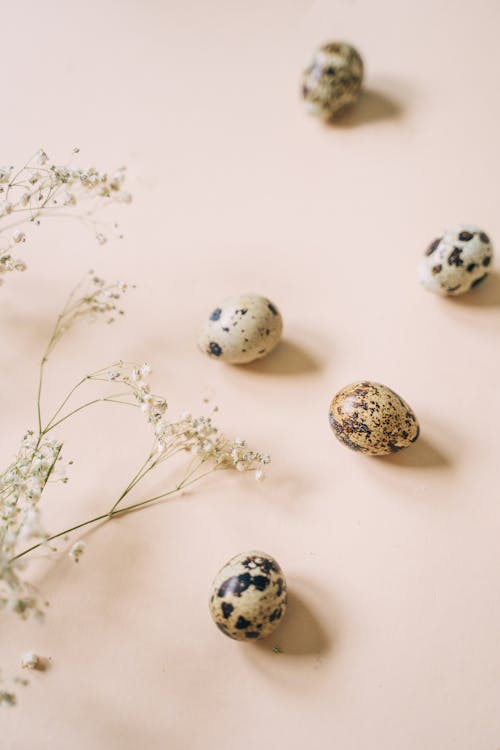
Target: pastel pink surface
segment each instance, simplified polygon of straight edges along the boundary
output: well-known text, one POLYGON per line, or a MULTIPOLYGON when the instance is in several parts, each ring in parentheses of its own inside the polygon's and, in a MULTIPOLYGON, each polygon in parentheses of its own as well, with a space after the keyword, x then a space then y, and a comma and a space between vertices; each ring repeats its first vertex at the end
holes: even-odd
MULTIPOLYGON (((467 299, 436 299, 417 286, 415 267, 421 252, 443 226, 471 221, 483 226, 500 248, 498 197, 500 106, 497 94, 499 4, 493 0, 397 2, 393 0, 150 2, 28 3, 4 10, 1 161, 17 163, 41 145, 57 160, 79 145, 82 163, 129 166, 134 203, 118 213, 126 238, 99 248, 85 229, 63 221, 44 224, 26 246, 28 274, 10 279, 2 291, 2 454, 7 462, 24 430, 32 423, 36 365, 53 319, 70 287, 90 266, 106 277, 136 281, 125 319, 115 326, 82 327, 62 345, 48 373, 48 397, 53 399, 83 373, 119 358, 151 361, 156 389, 167 394, 172 412, 199 410, 207 393, 220 406, 220 426, 274 456, 268 480, 261 485, 244 476, 214 478, 187 496, 106 525, 86 536, 87 551, 77 567, 64 552, 38 581, 52 604, 45 625, 2 620, 0 660, 5 677, 17 668, 21 654, 30 649, 52 658, 52 667, 20 691, 18 708, 1 712, 2 750, 22 750, 35 744, 55 750, 166 748, 173 750, 334 747, 344 750, 490 750, 499 746, 500 627, 498 469, 500 286, 498 271, 467 299), (208 615, 207 598, 212 577, 232 555, 255 547, 273 554, 286 572, 290 590, 289 616, 273 637, 259 644, 237 644, 219 634, 208 615), (423 438, 412 448, 385 461, 358 456, 341 446, 330 432, 326 414, 331 396, 346 383, 365 378, 387 383, 409 401, 421 422, 423 438), (194 346, 199 322, 223 297, 248 290, 268 296, 282 309, 286 340, 270 358, 249 367, 231 368, 203 357, 194 346), (336 127, 328 128, 305 114, 298 96, 300 73, 318 43, 342 38, 358 46, 367 64, 366 92, 358 107, 336 127)), ((149 446, 149 432, 138 415, 99 411, 81 417, 66 434, 66 457, 77 459, 70 485, 52 490, 45 509, 51 530, 108 508, 149 446)))

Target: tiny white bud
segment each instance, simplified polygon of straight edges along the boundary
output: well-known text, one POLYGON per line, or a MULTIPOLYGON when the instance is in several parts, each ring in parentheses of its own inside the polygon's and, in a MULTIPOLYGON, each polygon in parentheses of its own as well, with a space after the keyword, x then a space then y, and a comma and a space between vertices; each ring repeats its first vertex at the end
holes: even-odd
POLYGON ((48 157, 46 153, 43 149, 40 149, 37 153, 35 157, 35 162, 39 165, 44 165, 48 161, 48 157))
POLYGON ((67 206, 71 206, 76 205, 77 202, 74 194, 67 192, 63 197, 63 205, 67 206))
POLYGON ((21 667, 24 669, 39 669, 42 663, 40 657, 34 652, 30 651, 25 653, 24 653, 21 659, 21 667))
POLYGON ((71 548, 68 554, 70 558, 72 558, 75 563, 79 562, 79 559, 84 552, 86 547, 86 545, 84 541, 81 540, 74 543, 71 548))

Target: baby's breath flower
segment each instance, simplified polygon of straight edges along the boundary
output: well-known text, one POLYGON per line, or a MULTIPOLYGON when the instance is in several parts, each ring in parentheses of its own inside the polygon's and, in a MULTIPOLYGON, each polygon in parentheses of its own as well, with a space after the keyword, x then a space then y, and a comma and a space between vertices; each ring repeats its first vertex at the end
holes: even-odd
POLYGON ((0 184, 3 184, 8 182, 10 178, 10 176, 13 170, 13 167, 9 167, 7 168, 3 167, 1 168, 0 169, 0 184))
POLYGON ((128 285, 121 281, 109 283, 97 276, 91 271, 86 279, 74 290, 59 317, 51 338, 46 354, 48 356, 61 337, 69 331, 75 323, 83 319, 92 320, 104 316, 108 323, 113 322, 116 315, 123 315, 124 311, 117 304, 128 289, 128 285))
MULTIPOLYGON (((102 318, 109 321, 122 312, 119 303, 128 286, 123 282, 108 283, 91 272, 87 280, 74 291, 59 316, 41 362, 37 405, 38 429, 26 431, 14 460, 0 474, 0 606, 10 610, 25 620, 29 615, 41 616, 46 603, 40 602, 38 593, 24 576, 24 562, 28 554, 40 548, 47 552, 52 551, 51 542, 59 537, 66 541, 70 532, 98 521, 106 521, 114 517, 183 491, 209 474, 224 470, 251 471, 259 481, 264 476, 263 466, 270 462, 270 456, 248 448, 245 439, 228 439, 213 422, 211 416, 195 416, 189 411, 182 412, 179 417, 169 415, 166 397, 154 391, 151 380, 152 369, 149 364, 119 361, 83 377, 69 392, 48 421, 43 420, 41 400, 44 366, 59 340, 80 320, 102 318), (144 416, 151 429, 152 447, 140 468, 112 506, 103 513, 55 534, 50 534, 44 529, 39 506, 50 481, 67 481, 65 467, 61 465, 62 441, 52 438, 52 431, 74 415, 99 402, 109 402, 136 407, 144 416), (176 456, 176 480, 167 484, 165 490, 138 502, 127 499, 146 476, 176 456), (106 392, 77 406, 69 403, 80 388, 102 387, 103 382, 106 392)), ((67 555, 77 563, 85 549, 85 542, 80 539, 73 543, 67 555)), ((23 657, 25 668, 39 668, 40 657, 30 652, 23 657)), ((84 180, 94 180, 96 173, 90 170, 84 180)), ((8 702, 8 694, 5 690, 0 702, 8 702)))
POLYGON ((0 690, 0 705, 12 706, 16 705, 16 695, 11 692, 3 690, 0 690))
MULTIPOLYGON (((107 242, 108 236, 91 217, 111 202, 129 203, 132 197, 122 189, 126 172, 125 168, 121 168, 111 176, 104 172, 93 168, 83 169, 51 162, 44 149, 39 149, 33 157, 24 166, 17 170, 12 167, 0 168, 0 264, 0 274, 12 271, 23 271, 26 267, 25 261, 11 259, 11 252, 14 246, 26 241, 26 233, 18 228, 11 237, 7 237, 6 232, 14 224, 24 223, 26 226, 39 225, 42 215, 55 215, 59 210, 85 204, 85 211, 79 216, 88 224, 94 225, 96 241, 102 245, 107 242), (14 218, 14 214, 18 215, 18 221, 9 221, 9 217, 14 218)), ((113 233, 122 237, 115 222, 113 233)))
POLYGON ((48 160, 48 156, 47 155, 43 149, 41 149, 36 153, 35 158, 35 163, 41 166, 46 164, 48 160))
POLYGON ((10 201, 4 200, 4 201, 0 203, 0 217, 9 215, 13 212, 14 208, 14 206, 10 201))
POLYGON ((42 662, 41 658, 36 653, 32 651, 28 651, 22 655, 21 660, 21 667, 24 669, 39 669, 42 662))
POLYGON ((65 193, 64 193, 62 198, 62 202, 64 206, 73 206, 77 204, 77 200, 75 195, 74 194, 74 193, 67 192, 65 193))
POLYGON ((68 554, 72 560, 76 563, 78 563, 80 558, 85 551, 86 545, 84 541, 80 540, 73 544, 68 554))

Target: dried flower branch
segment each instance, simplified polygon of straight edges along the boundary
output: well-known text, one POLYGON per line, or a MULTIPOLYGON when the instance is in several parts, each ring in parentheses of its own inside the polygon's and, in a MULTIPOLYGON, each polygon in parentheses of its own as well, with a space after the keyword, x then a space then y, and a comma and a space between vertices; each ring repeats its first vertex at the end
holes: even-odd
MULTIPOLYGON (((26 556, 39 548, 56 551, 50 542, 97 522, 107 522, 114 518, 166 498, 194 484, 210 474, 221 470, 251 471, 259 481, 271 459, 268 455, 248 449, 244 440, 226 438, 213 423, 210 416, 195 417, 186 412, 176 419, 167 417, 167 402, 164 396, 153 393, 149 380, 151 369, 149 365, 120 361, 84 376, 71 388, 48 419, 44 419, 43 388, 45 366, 57 343, 80 320, 102 318, 109 322, 122 312, 118 304, 127 288, 123 282, 108 284, 92 273, 83 286, 79 285, 72 293, 57 320, 41 360, 36 405, 37 429, 25 433, 15 460, 0 474, 0 604, 24 618, 33 613, 41 615, 44 609, 37 592, 24 575, 26 556), (45 531, 41 520, 40 503, 50 481, 68 481, 61 469, 63 444, 61 439, 52 437, 53 432, 80 412, 102 402, 134 407, 143 414, 151 428, 152 444, 144 460, 118 496, 102 513, 52 534, 45 531), (129 497, 150 474, 175 456, 185 457, 179 479, 169 481, 160 493, 133 500, 129 497), (98 396, 72 404, 84 388, 95 382, 105 391, 98 396)), ((80 540, 73 544, 68 553, 76 563, 84 552, 84 543, 80 540)))
MULTIPOLYGON (((26 231, 29 225, 39 225, 42 215, 63 215, 78 218, 91 226, 100 245, 108 240, 102 225, 91 218, 102 208, 112 202, 130 203, 131 195, 123 190, 126 168, 120 168, 111 176, 92 167, 84 169, 68 165, 61 166, 50 161, 44 150, 40 150, 17 171, 13 166, 0 168, 0 285, 2 281, 1 275, 11 271, 24 271, 26 267, 25 260, 12 256, 26 240, 26 231)), ((74 154, 79 153, 79 149, 74 149, 74 154)))

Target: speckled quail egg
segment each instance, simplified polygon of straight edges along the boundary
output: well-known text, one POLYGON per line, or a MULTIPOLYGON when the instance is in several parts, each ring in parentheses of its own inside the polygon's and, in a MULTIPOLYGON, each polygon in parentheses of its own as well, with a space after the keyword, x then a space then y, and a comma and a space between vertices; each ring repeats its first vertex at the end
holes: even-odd
POLYGON ((215 623, 221 631, 229 637, 242 641, 259 639, 270 635, 280 623, 286 610, 287 602, 287 589, 284 575, 278 563, 268 554, 257 550, 235 556, 223 566, 215 578, 209 602, 210 613, 215 623))
POLYGON ((455 296, 463 294, 476 286, 486 278, 493 256, 493 247, 487 234, 477 226, 471 225, 460 225, 448 229, 429 245, 420 263, 419 270, 419 279, 423 286, 428 290, 441 295, 455 296))
POLYGON ((346 386, 336 394, 331 403, 329 414, 330 424, 337 438, 351 449, 365 454, 377 456, 394 453, 416 441, 419 435, 419 426, 416 416, 408 404, 397 394, 385 385, 367 381, 361 381, 346 386))
POLYGON ((348 44, 340 42, 323 44, 316 52, 310 64, 303 73, 302 82, 302 92, 306 107, 309 112, 326 120, 331 119, 342 110, 356 101, 360 93, 363 76, 363 61, 356 49, 348 44))
POLYGON ((198 340, 199 348, 210 356, 232 364, 244 364, 264 357, 274 349, 280 340, 282 329, 282 317, 275 305, 269 299, 253 294, 246 294, 228 298, 212 311, 201 329, 198 340))

